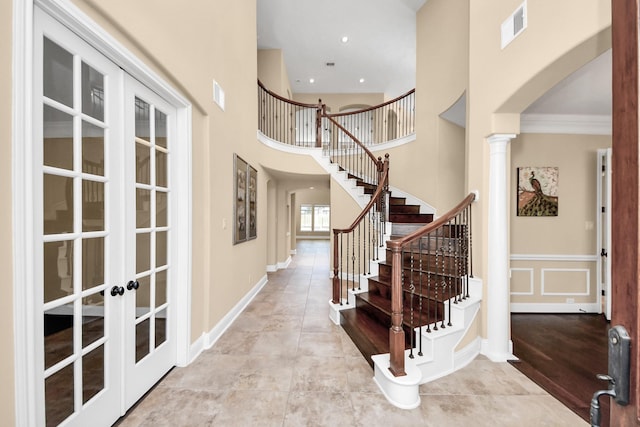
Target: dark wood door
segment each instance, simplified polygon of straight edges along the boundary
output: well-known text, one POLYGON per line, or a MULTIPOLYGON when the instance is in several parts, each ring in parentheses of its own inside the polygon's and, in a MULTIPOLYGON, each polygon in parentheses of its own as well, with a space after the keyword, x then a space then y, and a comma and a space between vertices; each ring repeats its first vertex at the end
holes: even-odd
POLYGON ((638 0, 612 0, 613 96, 613 114, 612 205, 612 326, 621 325, 626 328, 631 338, 631 358, 630 403, 626 407, 611 403, 611 426, 640 426, 638 410, 640 406, 638 389, 639 379, 638 361, 640 337, 639 332, 638 291, 640 275, 640 179, 638 109, 638 0))

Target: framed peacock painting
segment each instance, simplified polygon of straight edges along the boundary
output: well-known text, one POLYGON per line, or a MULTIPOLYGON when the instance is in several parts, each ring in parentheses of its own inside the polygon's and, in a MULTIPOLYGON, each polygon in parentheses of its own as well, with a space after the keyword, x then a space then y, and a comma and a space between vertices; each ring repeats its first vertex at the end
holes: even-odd
POLYGON ((559 167, 517 167, 517 216, 558 216, 558 181, 559 167))

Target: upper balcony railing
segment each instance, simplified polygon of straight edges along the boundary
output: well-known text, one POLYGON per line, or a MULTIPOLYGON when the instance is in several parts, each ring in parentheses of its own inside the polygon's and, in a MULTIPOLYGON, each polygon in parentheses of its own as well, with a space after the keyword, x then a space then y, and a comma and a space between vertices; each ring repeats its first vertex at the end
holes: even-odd
POLYGON ((282 143, 299 147, 321 147, 327 150, 332 141, 347 144, 353 139, 344 132, 337 136, 332 136, 332 127, 329 121, 330 117, 365 146, 375 149, 375 145, 399 139, 413 134, 415 130, 415 88, 399 97, 376 106, 360 110, 333 114, 327 113, 326 107, 321 100, 316 104, 307 104, 289 100, 267 89, 258 80, 258 102, 259 130, 266 136, 282 143))

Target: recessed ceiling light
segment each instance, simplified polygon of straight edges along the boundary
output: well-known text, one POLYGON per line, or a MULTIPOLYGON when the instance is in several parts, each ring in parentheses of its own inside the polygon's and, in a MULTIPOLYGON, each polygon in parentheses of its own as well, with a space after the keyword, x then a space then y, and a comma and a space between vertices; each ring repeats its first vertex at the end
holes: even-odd
POLYGON ((343 43, 347 43, 349 40, 348 36, 344 36, 341 38, 341 42, 343 43))
POLYGON ((364 83, 365 81, 365 79, 364 78, 360 78, 359 81, 360 83, 364 83))
POLYGON ((315 188, 312 186, 308 188, 311 190, 312 190, 315 188))
POLYGON ((314 83, 315 81, 315 79, 314 78, 310 78, 309 81, 309 83, 314 83))

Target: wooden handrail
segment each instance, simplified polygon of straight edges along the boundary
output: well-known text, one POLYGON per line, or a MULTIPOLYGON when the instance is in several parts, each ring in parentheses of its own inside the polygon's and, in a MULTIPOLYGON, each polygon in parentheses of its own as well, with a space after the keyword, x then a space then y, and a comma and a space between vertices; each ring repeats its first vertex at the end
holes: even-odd
POLYGON ((387 246, 390 248, 402 248, 426 234, 442 226, 457 216, 475 200, 475 193, 471 193, 457 205, 444 215, 436 220, 401 238, 387 241, 387 246))
POLYGON ((393 99, 380 104, 355 111, 334 113, 325 115, 326 117, 330 117, 345 116, 363 113, 381 108, 382 107, 389 105, 402 99, 416 92, 414 88, 406 93, 397 97, 393 99))
POLYGON ((295 101, 288 99, 277 94, 268 89, 262 84, 260 80, 258 80, 258 85, 266 92, 270 95, 279 100, 290 104, 306 108, 318 108, 320 104, 308 104, 295 101))
POLYGON ((405 376, 405 333, 403 327, 403 315, 404 311, 403 302, 403 251, 414 242, 449 223, 468 209, 475 198, 475 193, 470 193, 465 199, 444 215, 436 220, 401 238, 388 241, 386 243, 391 252, 392 261, 391 278, 391 326, 389 331, 390 363, 389 369, 394 376, 405 376))
POLYGON ((348 233, 354 230, 368 212, 372 209, 375 204, 379 202, 382 193, 385 189, 385 182, 388 182, 389 162, 389 154, 386 154, 384 162, 380 157, 377 161, 379 169, 382 164, 382 175, 380 181, 376 190, 371 197, 371 199, 362 211, 349 227, 344 229, 333 229, 334 234, 344 233, 348 233))
POLYGON ((331 122, 335 125, 354 141, 354 143, 364 150, 364 151, 372 161, 374 163, 378 163, 378 159, 373 154, 364 144, 350 132, 331 117, 329 116, 324 116, 331 122))

